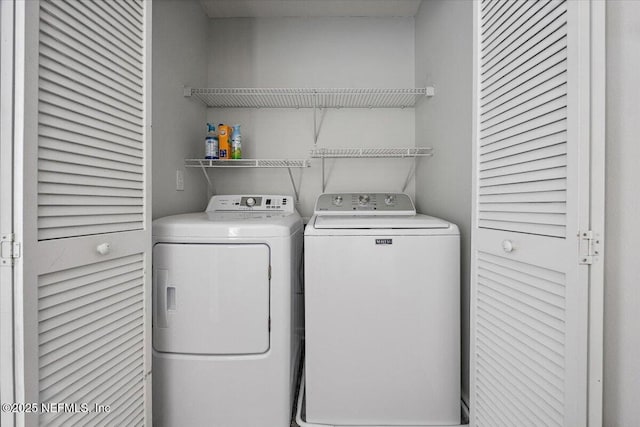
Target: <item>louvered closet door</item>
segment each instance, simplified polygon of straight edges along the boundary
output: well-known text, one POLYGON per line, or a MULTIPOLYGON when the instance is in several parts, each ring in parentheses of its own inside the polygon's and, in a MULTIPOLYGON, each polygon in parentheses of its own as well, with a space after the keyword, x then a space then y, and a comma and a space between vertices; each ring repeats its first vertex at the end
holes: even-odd
POLYGON ((43 403, 38 414, 19 415, 30 425, 150 425, 150 216, 150 33, 151 4, 138 0, 83 1, 73 0, 17 1, 18 25, 24 35, 18 74, 25 76, 18 85, 20 133, 15 140, 21 154, 18 167, 23 176, 21 197, 23 259, 19 267, 22 275, 19 324, 24 352, 16 357, 18 400, 43 403))
POLYGON ((588 299, 587 266, 580 264, 578 231, 588 228, 589 162, 589 1, 542 0, 538 1, 485 0, 476 3, 476 102, 473 252, 471 306, 472 314, 471 371, 472 421, 475 426, 587 426, 587 355, 588 299))

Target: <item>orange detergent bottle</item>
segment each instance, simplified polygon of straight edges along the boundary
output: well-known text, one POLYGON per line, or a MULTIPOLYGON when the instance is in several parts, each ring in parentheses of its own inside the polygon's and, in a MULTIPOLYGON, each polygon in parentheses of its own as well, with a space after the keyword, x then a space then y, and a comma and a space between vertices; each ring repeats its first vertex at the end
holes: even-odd
POLYGON ((230 126, 225 125, 221 123, 218 126, 219 148, 219 159, 224 160, 231 159, 230 134, 231 130, 230 126))

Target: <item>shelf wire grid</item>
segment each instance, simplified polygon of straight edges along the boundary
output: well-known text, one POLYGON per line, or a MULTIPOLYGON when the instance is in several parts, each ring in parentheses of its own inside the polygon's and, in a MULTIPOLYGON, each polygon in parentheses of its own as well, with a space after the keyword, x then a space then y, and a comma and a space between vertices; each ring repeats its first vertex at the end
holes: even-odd
POLYGON ((265 88, 193 88, 190 93, 209 107, 224 108, 397 108, 414 107, 418 99, 426 95, 426 88, 265 88))
POLYGON ((406 158, 425 157, 433 155, 433 149, 428 147, 411 147, 407 148, 313 148, 310 152, 310 157, 315 158, 406 158))
POLYGON ((185 159, 185 167, 211 168, 215 167, 220 168, 300 168, 305 168, 310 166, 310 161, 306 159, 231 159, 185 159))

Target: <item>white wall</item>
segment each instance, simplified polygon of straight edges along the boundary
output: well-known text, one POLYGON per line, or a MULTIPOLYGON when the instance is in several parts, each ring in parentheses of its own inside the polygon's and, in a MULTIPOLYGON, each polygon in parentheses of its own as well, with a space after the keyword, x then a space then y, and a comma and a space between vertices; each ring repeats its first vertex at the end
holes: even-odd
MULTIPOLYGON (((414 20, 409 18, 248 18, 244 19, 211 19, 208 44, 209 66, 208 85, 216 87, 414 87, 414 20)), ((243 156, 247 158, 307 158, 313 143, 313 114, 311 109, 292 110, 284 109, 207 109, 207 119, 216 123, 242 124, 243 156)), ((336 110, 324 110, 318 145, 332 147, 371 147, 414 146, 415 125, 413 109, 336 110)), ((327 191, 400 191, 406 179, 410 164, 408 160, 331 160, 327 161, 328 182, 327 191)), ((243 169, 211 171, 216 192, 222 194, 252 192, 292 194, 286 170, 243 169)), ((301 188, 301 203, 298 207, 303 216, 310 216, 316 196, 322 191, 320 160, 314 160, 311 169, 296 170, 294 175, 301 188)), ((406 191, 413 195, 413 183, 406 191)))
POLYGON ((637 400, 640 395, 640 269, 638 244, 640 240, 640 227, 637 222, 640 209, 640 114, 640 85, 638 81, 640 66, 640 1, 608 1, 607 6, 607 47, 606 186, 605 277, 605 320, 604 427, 620 427, 635 426, 640 423, 640 405, 637 400))
POLYGON ((468 398, 469 318, 469 282, 471 205, 472 89, 472 26, 473 3, 466 0, 432 0, 423 2, 416 17, 415 29, 416 37, 416 86, 433 85, 436 89, 436 96, 423 101, 416 109, 416 143, 434 147, 434 158, 419 163, 416 179, 416 204, 421 212, 444 218, 459 225, 461 233, 462 357, 462 371, 463 397, 468 398))
POLYGON ((207 201, 206 183, 200 171, 194 170, 184 171, 184 160, 188 155, 204 157, 204 145, 206 110, 200 102, 183 96, 183 85, 197 87, 206 85, 207 73, 207 41, 208 21, 198 1, 193 0, 173 1, 154 1, 153 10, 153 39, 152 66, 153 70, 152 93, 153 110, 152 118, 153 188, 153 217, 156 218, 172 214, 203 210, 207 201), (176 169, 181 169, 184 173, 185 191, 176 191, 176 169))

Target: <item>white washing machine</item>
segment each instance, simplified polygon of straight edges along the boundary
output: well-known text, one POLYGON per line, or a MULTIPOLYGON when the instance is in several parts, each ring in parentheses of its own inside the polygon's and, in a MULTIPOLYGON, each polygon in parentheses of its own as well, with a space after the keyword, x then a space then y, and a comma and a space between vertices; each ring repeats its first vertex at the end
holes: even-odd
POLYGON ((315 424, 396 426, 458 425, 461 421, 460 356, 460 291, 459 232, 457 226, 438 218, 417 214, 410 198, 405 194, 323 194, 318 198, 314 214, 305 230, 305 338, 306 422, 315 424))
POLYGON ((301 280, 303 220, 295 210, 293 199, 287 196, 234 196, 213 196, 205 212, 164 217, 153 222, 153 417, 155 426, 270 427, 289 427, 300 357, 303 314, 301 280))

